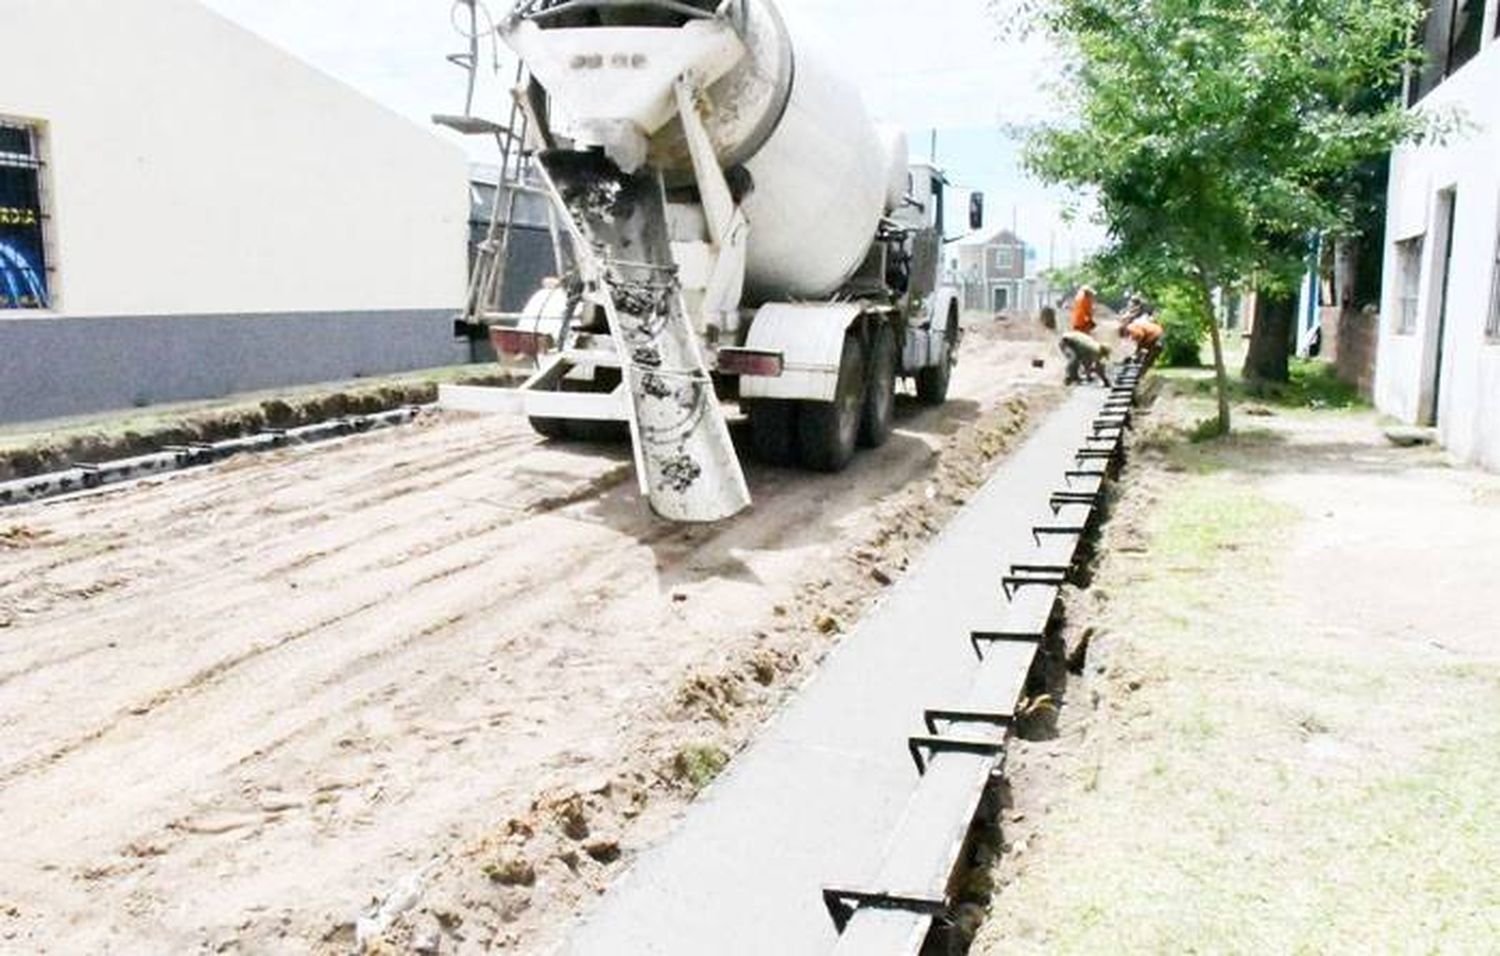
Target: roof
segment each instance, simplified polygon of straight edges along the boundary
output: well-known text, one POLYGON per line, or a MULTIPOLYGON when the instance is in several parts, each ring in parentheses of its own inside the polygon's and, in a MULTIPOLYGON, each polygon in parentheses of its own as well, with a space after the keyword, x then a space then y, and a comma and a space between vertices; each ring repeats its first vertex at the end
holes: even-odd
POLYGON ((1011 245, 1025 245, 1024 241, 1009 229, 1003 228, 989 233, 977 233, 959 240, 958 245, 965 246, 1011 245))

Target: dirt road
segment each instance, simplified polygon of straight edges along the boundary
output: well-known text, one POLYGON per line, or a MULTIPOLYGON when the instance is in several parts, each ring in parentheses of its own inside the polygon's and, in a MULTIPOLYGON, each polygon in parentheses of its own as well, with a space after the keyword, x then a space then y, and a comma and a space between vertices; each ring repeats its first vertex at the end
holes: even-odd
POLYGON ((893 442, 834 477, 751 468, 754 513, 707 530, 656 522, 637 498, 625 449, 545 445, 517 420, 432 417, 413 427, 318 449, 271 454, 104 495, 0 513, 0 950, 32 952, 349 951, 359 915, 384 899, 388 916, 413 904, 383 939, 421 948, 445 934, 444 949, 542 948, 669 819, 892 576, 939 519, 1020 426, 1021 404, 994 411, 1048 374, 1029 368, 1041 346, 972 334, 950 404, 937 412, 908 407, 893 442), (969 461, 937 454, 967 441, 969 461))

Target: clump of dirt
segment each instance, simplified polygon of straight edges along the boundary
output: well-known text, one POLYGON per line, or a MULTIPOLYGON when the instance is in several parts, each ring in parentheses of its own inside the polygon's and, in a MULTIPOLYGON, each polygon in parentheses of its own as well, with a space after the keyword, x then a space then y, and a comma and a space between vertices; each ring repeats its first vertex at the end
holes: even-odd
POLYGON ((17 550, 46 544, 51 536, 50 532, 33 529, 24 525, 13 525, 0 530, 0 550, 12 549, 17 550))
POLYGON ((391 926, 380 942, 392 951, 403 951, 441 931, 448 951, 537 950, 552 944, 574 916, 624 871, 636 854, 665 835, 684 807, 719 774, 887 587, 891 586, 1041 416, 1061 398, 1061 391, 1040 388, 1008 398, 948 438, 935 456, 928 478, 899 492, 881 506, 873 530, 835 565, 821 569, 773 612, 770 625, 754 634, 754 642, 730 651, 715 669, 695 673, 666 693, 660 707, 620 731, 633 757, 606 779, 571 789, 538 793, 527 812, 456 854, 437 871, 425 899, 391 926))

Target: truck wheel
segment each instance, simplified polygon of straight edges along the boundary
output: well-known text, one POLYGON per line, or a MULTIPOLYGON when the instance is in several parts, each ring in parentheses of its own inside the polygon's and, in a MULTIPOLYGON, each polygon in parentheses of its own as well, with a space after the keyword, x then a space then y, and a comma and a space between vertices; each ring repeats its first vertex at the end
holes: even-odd
MULTIPOLYGON (((543 418, 529 418, 531 426, 539 435, 550 440, 569 440, 587 443, 619 443, 630 440, 630 431, 628 422, 579 420, 543 418)), ((614 391, 621 381, 621 373, 616 369, 599 369, 593 381, 581 381, 565 378, 559 384, 558 391, 572 393, 606 393, 614 391)))
POLYGON ((799 458, 803 467, 811 470, 832 473, 841 471, 848 466, 855 452, 860 429, 865 391, 865 365, 857 335, 846 335, 844 342, 835 395, 833 402, 803 402, 799 411, 796 430, 799 458))
POLYGON ((959 327, 957 314, 950 314, 945 334, 946 352, 944 360, 936 365, 919 370, 916 376, 917 397, 922 404, 930 406, 940 406, 946 402, 953 368, 956 363, 959 338, 959 327))
POLYGON ((567 440, 570 436, 567 420, 560 419, 533 417, 529 419, 530 426, 538 435, 550 441, 560 441, 567 440))
POLYGON ((894 330, 888 325, 882 325, 876 331, 872 345, 858 442, 864 447, 879 448, 888 441, 893 430, 898 357, 894 330))
POLYGON ((796 431, 797 427, 797 403, 785 400, 756 400, 746 403, 746 410, 749 417, 752 445, 757 459, 771 465, 786 467, 794 465, 797 459, 796 431))

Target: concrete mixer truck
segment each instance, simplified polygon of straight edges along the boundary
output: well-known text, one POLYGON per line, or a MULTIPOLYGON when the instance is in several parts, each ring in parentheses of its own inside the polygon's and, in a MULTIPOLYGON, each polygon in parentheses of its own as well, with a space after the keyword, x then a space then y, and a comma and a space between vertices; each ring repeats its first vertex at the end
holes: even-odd
POLYGON ((474 310, 464 323, 483 329, 501 353, 534 357, 536 371, 519 390, 446 387, 441 401, 450 408, 523 412, 545 436, 576 436, 613 426, 630 432, 642 492, 659 515, 676 521, 709 522, 732 516, 751 502, 721 401, 738 401, 749 420, 750 443, 759 458, 828 473, 846 468, 858 446, 880 447, 891 435, 898 380, 912 379, 920 402, 943 404, 961 340, 957 292, 940 284, 945 177, 931 165, 910 162, 904 134, 875 126, 857 91, 796 45, 772 0, 520 0, 496 29, 522 62, 509 136, 520 137, 534 188, 547 198, 562 247, 558 272, 518 315, 474 310))

